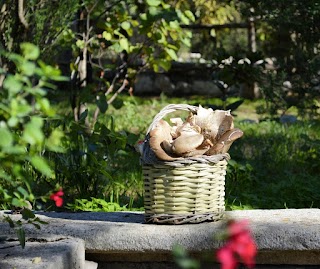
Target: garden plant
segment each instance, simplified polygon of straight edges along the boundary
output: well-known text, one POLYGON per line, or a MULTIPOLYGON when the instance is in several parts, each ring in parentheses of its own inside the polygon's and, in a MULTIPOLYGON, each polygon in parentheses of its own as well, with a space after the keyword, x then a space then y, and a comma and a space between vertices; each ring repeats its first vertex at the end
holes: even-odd
MULTIPOLYGON (((168 104, 185 104, 231 110, 235 123, 243 132, 243 137, 231 148, 226 177, 225 206, 227 210, 301 208, 320 207, 319 179, 320 123, 319 113, 320 79, 319 36, 320 6, 313 1, 286 0, 269 2, 248 0, 220 1, 187 1, 137 0, 121 1, 81 0, 55 1, 47 0, 13 1, 1 1, 0 26, 0 202, 2 211, 21 213, 21 219, 14 222, 8 213, 5 219, 17 233, 21 246, 25 245, 24 223, 32 224, 39 229, 45 223, 34 214, 37 210, 78 211, 114 211, 143 210, 143 181, 139 154, 135 147, 137 141, 144 139, 148 127, 155 115, 168 104), (134 89, 137 76, 143 73, 168 74, 173 63, 195 53, 202 55, 198 63, 211 67, 212 80, 221 92, 219 97, 189 95, 179 92, 179 97, 162 94, 158 96, 137 96, 134 89), (248 26, 249 21, 255 23, 257 49, 247 49, 246 28, 237 29, 224 27, 231 24, 248 26), (256 86, 260 91, 254 92, 256 86)), ((254 263, 255 248, 245 228, 235 233, 233 228, 244 227, 230 224, 228 239, 236 240, 243 235, 251 256, 244 256, 231 242, 217 254, 223 260, 227 255, 231 265, 235 267, 234 251, 250 268, 254 263)))

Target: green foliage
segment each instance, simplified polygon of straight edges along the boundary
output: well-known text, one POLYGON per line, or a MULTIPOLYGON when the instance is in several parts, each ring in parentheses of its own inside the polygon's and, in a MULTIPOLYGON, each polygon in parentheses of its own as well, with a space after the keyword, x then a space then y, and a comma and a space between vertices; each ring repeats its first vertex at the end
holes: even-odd
MULTIPOLYGON (((54 173, 44 154, 49 150, 62 151, 60 139, 63 135, 60 129, 51 130, 50 125, 50 119, 55 117, 55 111, 51 108, 50 103, 45 96, 48 89, 52 86, 51 79, 62 80, 63 78, 59 76, 59 71, 41 62, 37 62, 39 55, 39 49, 31 43, 21 43, 21 55, 15 54, 9 54, 3 51, 0 53, 15 65, 17 72, 16 74, 3 73, 4 79, 0 94, 1 101, 0 110, 0 132, 1 136, 0 151, 0 203, 3 207, 14 208, 24 208, 22 216, 24 220, 35 225, 39 221, 30 210, 28 201, 35 205, 36 198, 33 192, 33 187, 37 178, 45 178, 50 181, 54 179, 54 173)), ((20 241, 24 241, 24 233, 21 220, 13 223, 8 216, 6 219, 12 227, 16 225, 19 227, 17 231, 20 241)), ((45 194, 41 198, 45 200, 45 194)))
POLYGON ((65 207, 68 209, 74 211, 80 211, 101 212, 115 212, 119 211, 138 210, 142 210, 140 209, 135 209, 131 207, 124 206, 120 206, 118 203, 114 202, 108 202, 104 199, 102 199, 91 197, 91 200, 87 199, 75 199, 74 203, 70 203, 65 207))
POLYGON ((189 256, 189 254, 184 247, 183 247, 179 245, 175 245, 172 250, 172 253, 174 257, 175 263, 180 267, 178 268, 187 269, 199 269, 200 267, 200 261, 189 256))
POLYGON ((264 97, 268 100, 268 105, 264 109, 270 113, 275 114, 277 110, 286 111, 289 107, 293 106, 297 107, 300 115, 309 115, 313 116, 319 113, 319 107, 315 100, 319 100, 319 76, 318 72, 320 65, 318 48, 319 44, 320 28, 318 22, 320 19, 320 7, 315 1, 311 0, 301 1, 297 0, 291 1, 287 0, 277 1, 265 1, 245 0, 241 2, 241 11, 244 17, 257 17, 256 26, 260 40, 258 40, 258 47, 265 57, 272 58, 274 63, 270 70, 266 70, 261 85, 264 97), (285 84, 291 86, 285 88, 285 84))
POLYGON ((142 190, 142 182, 138 180, 141 176, 138 156, 133 146, 137 139, 136 135, 124 132, 116 131, 114 121, 112 117, 108 117, 108 120, 103 123, 96 123, 91 133, 87 132, 85 124, 85 116, 78 122, 68 119, 61 123, 64 127, 65 136, 63 142, 66 152, 54 154, 50 154, 50 158, 55 164, 55 173, 57 181, 60 185, 65 186, 64 189, 68 196, 71 202, 77 197, 85 198, 105 196, 109 196, 113 194, 115 202, 120 203, 120 196, 129 194, 133 198, 141 194, 142 190))
POLYGON ((0 6, 1 10, 0 19, 0 31, 3 33, 1 41, 1 47, 8 51, 18 53, 19 49, 19 44, 23 42, 31 42, 37 46, 39 50, 47 53, 47 61, 57 55, 57 50, 55 46, 57 39, 61 32, 69 26, 73 19, 74 15, 79 7, 79 1, 77 0, 60 1, 42 0, 32 0, 23 2, 23 16, 25 21, 23 24, 18 15, 19 4, 17 3, 13 4, 12 1, 6 0, 1 2, 0 6))
MULTIPOLYGON (((192 33, 191 51, 201 53, 202 57, 209 60, 214 59, 216 50, 225 49, 230 53, 228 56, 237 54, 242 47, 246 46, 246 31, 243 29, 224 29, 218 30, 210 29, 212 30, 196 31, 192 33)), ((190 10, 195 16, 195 24, 206 25, 215 25, 231 23, 237 23, 242 22, 241 13, 239 12, 238 1, 222 1, 212 0, 208 1, 204 0, 185 1, 181 0, 176 2, 178 7, 182 7, 190 10)))
POLYGON ((233 148, 230 154, 237 163, 232 162, 229 168, 226 181, 227 191, 227 198, 232 207, 239 205, 243 207, 248 206, 255 208, 298 208, 319 207, 319 194, 316 190, 320 187, 317 178, 319 166, 317 161, 320 144, 319 130, 320 126, 318 121, 297 122, 291 125, 287 125, 274 121, 264 121, 258 124, 243 124, 239 127, 244 131, 245 135, 233 148))

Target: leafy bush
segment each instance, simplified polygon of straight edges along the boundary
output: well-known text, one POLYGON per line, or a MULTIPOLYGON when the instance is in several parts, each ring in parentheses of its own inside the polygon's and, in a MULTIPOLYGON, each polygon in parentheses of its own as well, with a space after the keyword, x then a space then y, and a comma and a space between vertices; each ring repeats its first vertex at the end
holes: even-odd
MULTIPOLYGON (((39 198, 46 202, 49 192, 56 187, 54 180, 54 173, 50 165, 44 155, 48 151, 63 151, 59 141, 63 135, 62 131, 58 129, 54 129, 50 127, 50 120, 56 117, 55 112, 50 105, 49 101, 45 96, 48 89, 53 87, 50 81, 55 80, 62 80, 59 70, 47 65, 38 59, 39 55, 39 49, 35 46, 29 43, 21 43, 21 55, 15 54, 9 54, 3 51, 0 53, 5 57, 15 66, 16 74, 7 74, 5 69, 0 71, 4 79, 0 93, 1 102, 0 109, 0 202, 2 208, 9 209, 18 208, 23 209, 22 218, 38 227, 41 222, 31 211, 30 204, 36 207, 36 203, 39 198), (34 188, 40 178, 42 179, 41 194, 37 198, 34 194, 34 188)), ((18 235, 23 246, 24 244, 24 232, 22 227, 23 221, 17 221, 15 224, 8 216, 6 219, 9 223, 11 227, 17 227, 18 235)))
POLYGON ((49 158, 55 165, 55 172, 57 181, 61 185, 63 185, 70 203, 74 201, 76 197, 87 199, 91 197, 100 198, 108 197, 113 198, 115 202, 120 203, 120 196, 127 196, 136 197, 142 194, 142 184, 141 180, 136 180, 141 178, 141 174, 138 155, 133 146, 139 137, 131 133, 116 131, 113 117, 109 116, 103 123, 97 122, 91 132, 88 132, 84 116, 78 123, 69 117, 59 123, 64 127, 65 136, 63 140, 63 144, 66 150, 64 153, 51 153, 49 158))

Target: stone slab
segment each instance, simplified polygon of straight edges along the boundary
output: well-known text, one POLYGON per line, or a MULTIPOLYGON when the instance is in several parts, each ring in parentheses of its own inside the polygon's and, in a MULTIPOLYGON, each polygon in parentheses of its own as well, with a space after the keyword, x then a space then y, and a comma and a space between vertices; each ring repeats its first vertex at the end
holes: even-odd
POLYGON ((56 239, 48 239, 36 240, 29 240, 23 250, 18 241, 11 240, 0 244, 0 269, 11 269, 13 268, 26 269, 85 269, 85 254, 84 241, 80 239, 68 239, 64 238, 56 239))
MULTIPOLYGON (((26 235, 33 238, 54 236, 79 238, 85 241, 87 257, 95 257, 95 261, 118 262, 116 261, 140 262, 144 261, 163 262, 170 261, 172 247, 177 244, 182 245, 191 253, 196 254, 213 251, 221 246, 221 242, 214 239, 221 231, 222 221, 198 224, 172 225, 162 225, 144 224, 144 213, 132 212, 100 213, 77 213, 37 212, 38 216, 50 224, 38 230, 31 226, 26 227, 26 235)), ((259 252, 257 262, 263 264, 291 264, 320 265, 320 209, 287 209, 283 210, 248 210, 227 212, 225 218, 242 219, 249 220, 252 232, 258 246, 259 252)), ((13 232, 6 223, 0 223, 0 234, 13 235, 13 232)), ((2 210, 0 217, 4 214, 2 210)))

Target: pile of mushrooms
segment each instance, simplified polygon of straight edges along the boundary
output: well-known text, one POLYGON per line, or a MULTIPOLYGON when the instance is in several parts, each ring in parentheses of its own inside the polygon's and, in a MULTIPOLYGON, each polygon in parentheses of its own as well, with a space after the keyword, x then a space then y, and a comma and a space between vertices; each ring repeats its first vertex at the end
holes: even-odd
POLYGON ((150 132, 149 145, 151 149, 159 160, 172 161, 182 157, 194 157, 204 155, 212 155, 224 153, 227 153, 232 143, 237 139, 242 137, 243 133, 240 129, 234 128, 233 117, 230 112, 231 111, 206 109, 199 105, 199 108, 195 114, 191 112, 185 121, 180 118, 171 118, 170 121, 172 126, 166 121, 162 119, 158 122, 150 132))

